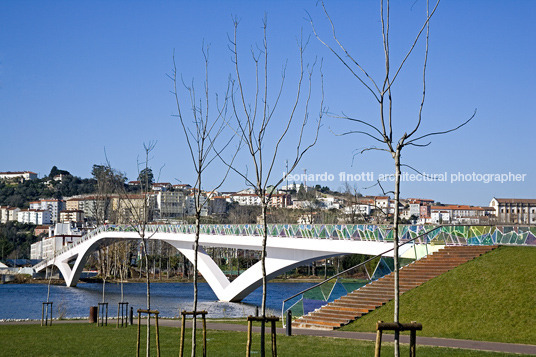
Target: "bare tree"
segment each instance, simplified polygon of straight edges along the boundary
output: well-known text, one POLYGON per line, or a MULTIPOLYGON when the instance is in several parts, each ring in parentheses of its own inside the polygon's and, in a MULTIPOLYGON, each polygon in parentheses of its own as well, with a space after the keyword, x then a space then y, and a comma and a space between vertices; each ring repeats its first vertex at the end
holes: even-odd
MULTIPOLYGON (((190 85, 183 83, 189 97, 190 117, 182 111, 184 99, 179 94, 177 83, 177 68, 174 53, 173 57, 173 69, 170 78, 173 82, 173 93, 177 109, 177 115, 187 143, 189 155, 195 172, 195 182, 193 186, 193 192, 195 215, 195 230, 193 278, 194 291, 192 331, 192 346, 191 355, 196 356, 196 316, 198 300, 198 278, 197 270, 201 219, 203 209, 208 209, 208 203, 213 192, 219 189, 224 182, 229 172, 229 167, 224 171, 222 176, 208 193, 203 194, 204 174, 214 161, 231 142, 232 138, 226 141, 222 149, 215 151, 215 143, 220 137, 226 125, 225 117, 229 95, 230 86, 228 85, 223 101, 219 104, 217 93, 215 97, 215 109, 212 109, 212 102, 209 87, 209 48, 203 45, 202 51, 205 65, 204 91, 201 98, 197 97, 193 81, 190 85)), ((236 150, 230 163, 232 163, 238 150, 236 150)))
MULTIPOLYGON (((300 68, 293 95, 285 91, 286 73, 286 65, 282 68, 280 84, 272 99, 269 84, 271 73, 269 65, 269 52, 266 16, 263 20, 263 42, 259 49, 250 51, 255 69, 255 81, 249 87, 242 77, 241 62, 238 46, 238 31, 239 21, 234 18, 234 35, 229 40, 235 72, 232 82, 231 109, 234 124, 230 125, 245 147, 247 161, 252 167, 251 172, 247 166, 239 168, 222 158, 224 162, 237 174, 242 177, 247 185, 253 188, 260 201, 263 230, 261 261, 263 294, 261 310, 263 318, 266 317, 266 303, 267 283, 265 262, 268 230, 267 223, 267 213, 273 194, 277 192, 277 188, 296 167, 306 152, 316 144, 323 114, 323 84, 319 104, 319 112, 310 141, 306 134, 310 118, 309 107, 312 99, 313 75, 315 71, 316 61, 311 65, 305 65, 303 57, 308 41, 298 40, 299 64, 300 68), (295 144, 293 156, 286 174, 282 177, 275 177, 274 171, 283 142, 288 141, 291 131, 295 144), (283 95, 291 100, 290 108, 279 110, 280 99, 283 95), (248 93, 252 93, 252 97, 248 98, 248 93)), ((264 321, 261 325, 261 355, 264 356, 264 336, 265 326, 264 321)), ((320 76, 322 79, 322 72, 320 68, 320 76)))
MULTIPOLYGON (((121 172, 105 165, 93 165, 92 174, 97 183, 96 190, 92 204, 92 216, 96 227, 106 224, 110 214, 111 197, 117 190, 125 182, 126 178, 121 172)), ((111 252, 108 245, 104 243, 98 248, 97 256, 100 267, 103 284, 102 289, 102 303, 105 303, 105 293, 106 281, 110 274, 111 267, 110 258, 111 252)))
MULTIPOLYGON (((399 323, 399 269, 398 256, 400 215, 399 208, 401 166, 408 166, 401 163, 401 153, 406 146, 425 147, 431 143, 427 140, 432 136, 450 133, 459 129, 469 123, 476 114, 476 110, 466 121, 451 129, 423 134, 419 132, 421 125, 426 94, 426 75, 429 47, 430 21, 438 7, 440 0, 436 1, 432 8, 427 0, 424 21, 403 56, 401 61, 392 67, 389 38, 390 34, 390 0, 380 0, 380 10, 381 30, 385 63, 385 72, 379 80, 374 79, 363 66, 359 58, 353 56, 342 43, 337 36, 334 24, 323 2, 321 4, 324 13, 331 28, 333 45, 324 40, 318 33, 311 17, 309 17, 313 31, 318 40, 337 58, 372 96, 374 101, 378 106, 378 112, 379 118, 375 121, 356 118, 343 114, 333 116, 353 123, 358 126, 357 130, 350 130, 340 135, 358 134, 363 135, 382 145, 378 146, 371 146, 361 150, 361 154, 367 151, 376 150, 389 153, 394 161, 395 171, 394 206, 394 221, 393 225, 394 235, 394 298, 395 302, 394 313, 394 321, 399 323), (392 90, 407 61, 420 41, 424 41, 424 52, 422 68, 422 94, 418 108, 418 112, 415 125, 398 137, 393 135, 393 103, 392 90)), ((399 356, 399 333, 395 330, 395 356, 399 356)))
MULTIPOLYGON (((141 193, 136 195, 129 194, 126 189, 124 184, 119 185, 117 192, 118 200, 115 208, 118 212, 118 219, 127 222, 130 226, 137 234, 141 241, 141 247, 142 257, 145 266, 146 284, 146 309, 151 310, 150 277, 148 250, 148 241, 157 231, 148 232, 147 227, 152 218, 154 208, 150 193, 151 187, 151 177, 150 162, 152 158, 152 153, 156 146, 156 141, 152 141, 143 144, 144 152, 144 156, 142 161, 138 158, 137 162, 138 176, 142 182, 141 187, 141 193)), ((150 356, 150 314, 147 314, 146 357, 150 356)), ((107 158, 107 167, 111 169, 111 164, 107 158)))
POLYGON ((361 195, 358 188, 356 184, 352 186, 347 182, 345 182, 344 189, 344 193, 346 200, 347 210, 346 214, 350 216, 350 223, 355 225, 358 221, 365 222, 367 221, 360 207, 360 199, 361 195), (360 219, 357 219, 359 215, 360 219))

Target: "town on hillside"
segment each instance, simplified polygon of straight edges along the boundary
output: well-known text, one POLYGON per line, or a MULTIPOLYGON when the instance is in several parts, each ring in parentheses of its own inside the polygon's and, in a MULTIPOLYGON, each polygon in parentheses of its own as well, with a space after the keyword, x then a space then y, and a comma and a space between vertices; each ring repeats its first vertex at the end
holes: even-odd
MULTIPOLYGON (((143 179, 128 182, 121 176, 121 190, 107 188, 103 190, 98 175, 91 179, 82 179, 72 176, 69 172, 53 167, 49 175, 41 179, 32 171, 12 172, 0 172, 0 223, 18 222, 23 227, 33 226, 34 241, 29 253, 31 259, 43 259, 67 244, 74 242, 90 230, 102 224, 134 224, 143 213, 149 223, 192 224, 195 211, 194 188, 188 184, 173 184, 166 182, 152 182, 152 172, 146 188, 143 179), (17 206, 10 205, 14 196, 18 197, 17 206), (20 197, 22 192, 26 192, 27 197, 20 197), (34 197, 41 194, 52 197, 34 197)), ((384 224, 392 222, 395 201, 389 196, 364 196, 348 187, 343 193, 318 185, 311 187, 301 183, 292 183, 266 192, 270 209, 268 216, 269 223, 302 224, 384 224)), ((429 198, 406 198, 399 201, 402 224, 441 224, 474 225, 509 224, 531 225, 536 223, 536 199, 493 198, 487 207, 450 203, 441 203, 429 198)), ((236 224, 259 224, 261 197, 251 187, 237 192, 201 191, 200 195, 203 205, 201 212, 203 223, 236 224)), ((4 258, 9 244, 4 242, 2 249, 4 258)), ((102 171, 103 167, 95 164, 94 169, 102 171)))

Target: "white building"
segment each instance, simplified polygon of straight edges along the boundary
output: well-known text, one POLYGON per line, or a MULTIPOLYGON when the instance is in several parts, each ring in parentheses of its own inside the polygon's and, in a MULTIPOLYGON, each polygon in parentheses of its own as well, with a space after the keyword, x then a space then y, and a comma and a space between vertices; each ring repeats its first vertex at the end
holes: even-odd
POLYGON ((490 203, 491 209, 492 207, 499 223, 520 224, 536 224, 536 199, 515 199, 493 198, 490 203))
POLYGON ((50 236, 39 241, 31 245, 31 259, 45 259, 52 258, 55 252, 61 250, 65 245, 77 242, 83 236, 83 232, 68 224, 60 224, 55 224, 54 229, 50 228, 50 236))
POLYGON ((328 196, 326 197, 321 197, 317 199, 322 203, 323 208, 328 209, 340 209, 340 200, 332 196, 328 196))
POLYGON ((159 192, 163 191, 167 191, 171 189, 172 187, 171 183, 167 183, 166 182, 162 183, 153 183, 151 188, 153 191, 157 191, 159 192))
POLYGON ((344 209, 344 213, 347 214, 357 214, 367 216, 371 214, 373 207, 370 206, 372 205, 365 203, 361 203, 363 204, 355 204, 348 206, 347 205, 344 209))
POLYGON ((17 217, 17 221, 21 223, 40 225, 50 224, 51 222, 50 212, 47 210, 29 209, 27 210, 23 210, 18 212, 17 217))
POLYGON ((16 207, 4 206, 0 206, 0 223, 4 224, 10 221, 18 221, 18 214, 21 210, 20 208, 16 207))
POLYGON ((450 223, 451 221, 451 214, 449 210, 432 209, 431 214, 431 223, 442 224, 450 223))
POLYGON ((493 209, 489 207, 472 206, 464 205, 447 205, 443 206, 431 206, 430 222, 428 221, 425 223, 440 223, 477 224, 485 217, 488 218, 493 211, 493 209))
POLYGON ((246 206, 257 206, 261 205, 261 199, 258 195, 250 193, 236 193, 230 196, 230 197, 233 202, 237 202, 239 205, 246 206))
POLYGON ((15 179, 21 181, 37 179, 37 174, 33 172, 29 171, 24 171, 22 172, 0 172, 0 179, 10 180, 14 180, 15 179))
POLYGON ((10 209, 10 207, 8 206, 0 206, 0 223, 4 223, 3 224, 7 223, 9 215, 8 209, 10 209))
POLYGON ((65 209, 65 202, 61 200, 55 199, 41 199, 40 201, 36 201, 30 202, 30 209, 41 210, 48 210, 50 213, 50 218, 52 222, 58 222, 59 218, 59 212, 65 209))

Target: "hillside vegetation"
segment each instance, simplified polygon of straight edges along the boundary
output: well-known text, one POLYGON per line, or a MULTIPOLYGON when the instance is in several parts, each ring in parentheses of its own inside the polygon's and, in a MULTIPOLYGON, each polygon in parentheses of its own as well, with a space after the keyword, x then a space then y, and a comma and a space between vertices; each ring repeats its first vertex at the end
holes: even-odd
MULTIPOLYGON (((400 322, 416 321, 423 324, 423 330, 419 335, 451 338, 532 344, 536 344, 536 330, 533 325, 536 320, 536 247, 501 247, 495 250, 458 267, 402 295, 401 299, 400 322)), ((393 301, 380 308, 357 320, 342 329, 358 331, 375 331, 376 321, 393 321, 393 301)))

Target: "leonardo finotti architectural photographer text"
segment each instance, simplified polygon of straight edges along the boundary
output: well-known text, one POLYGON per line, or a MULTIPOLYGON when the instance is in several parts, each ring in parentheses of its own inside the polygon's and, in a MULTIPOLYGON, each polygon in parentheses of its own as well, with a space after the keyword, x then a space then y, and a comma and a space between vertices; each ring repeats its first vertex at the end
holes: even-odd
MULTIPOLYGON (((527 179, 527 174, 515 173, 510 172, 506 173, 479 173, 475 172, 469 173, 464 173, 460 172, 454 173, 445 172, 439 173, 415 173, 403 172, 400 177, 402 182, 445 182, 449 183, 472 182, 485 183, 483 184, 494 183, 523 182, 527 179)), ((386 173, 376 174, 372 171, 356 173, 340 172, 336 174, 326 172, 320 173, 314 173, 288 174, 288 177, 284 171, 283 176, 287 182, 333 182, 337 179, 341 182, 374 182, 378 181, 383 182, 395 182, 395 174, 386 173)))

